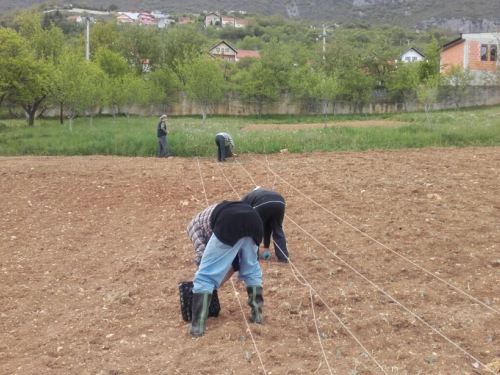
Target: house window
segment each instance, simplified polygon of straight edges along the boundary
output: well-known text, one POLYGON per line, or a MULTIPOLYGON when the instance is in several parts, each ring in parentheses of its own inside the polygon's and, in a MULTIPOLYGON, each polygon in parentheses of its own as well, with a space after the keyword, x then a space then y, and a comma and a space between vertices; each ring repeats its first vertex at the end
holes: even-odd
POLYGON ((481 61, 488 61, 488 45, 486 44, 482 44, 481 47, 481 61))
POLYGON ((229 48, 225 48, 225 52, 228 53, 229 53, 229 48))
POLYGON ((216 48, 216 52, 220 52, 220 48, 216 48))
POLYGON ((410 62, 411 61, 410 57, 405 57, 405 61, 410 62))
POLYGON ((234 58, 228 57, 227 61, 233 61, 233 59, 234 58))
POLYGON ((412 56, 412 61, 417 61, 417 57, 415 55, 413 58, 412 56))
POLYGON ((496 61, 497 59, 497 46, 496 44, 492 44, 490 50, 490 61, 496 61))

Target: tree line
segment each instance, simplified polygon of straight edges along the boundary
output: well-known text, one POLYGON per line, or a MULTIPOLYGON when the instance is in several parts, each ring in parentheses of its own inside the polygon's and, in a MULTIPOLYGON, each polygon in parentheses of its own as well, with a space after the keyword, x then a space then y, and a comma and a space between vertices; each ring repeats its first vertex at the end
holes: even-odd
POLYGON ((409 47, 409 33, 401 28, 385 26, 367 28, 344 25, 328 28, 323 36, 322 29, 302 21, 287 20, 280 16, 250 18, 247 29, 205 27, 200 23, 170 26, 165 29, 135 25, 120 25, 113 21, 92 24, 89 42, 90 60, 85 59, 85 33, 70 36, 53 22, 47 23, 37 12, 25 11, 16 16, 12 27, 0 27, 0 104, 11 109, 22 108, 28 118, 28 125, 34 125, 36 117, 55 107, 69 120, 70 130, 75 116, 88 116, 90 120, 104 108, 110 108, 114 116, 119 113, 129 116, 136 105, 153 106, 160 114, 177 96, 173 94, 180 91, 200 106, 204 122, 211 107, 230 92, 238 92, 243 99, 261 105, 279 101, 283 89, 289 90, 295 101, 326 114, 330 106, 346 102, 360 110, 374 88, 385 88, 406 107, 417 99, 428 110, 436 99, 443 82, 456 88, 457 105, 471 79, 470 73, 452 69, 447 78, 440 75, 440 44, 448 37, 438 30, 412 36, 427 57, 423 62, 403 63, 399 61, 401 52, 409 47), (236 62, 211 57, 207 50, 222 38, 237 48, 259 50, 262 57, 243 59, 236 62))

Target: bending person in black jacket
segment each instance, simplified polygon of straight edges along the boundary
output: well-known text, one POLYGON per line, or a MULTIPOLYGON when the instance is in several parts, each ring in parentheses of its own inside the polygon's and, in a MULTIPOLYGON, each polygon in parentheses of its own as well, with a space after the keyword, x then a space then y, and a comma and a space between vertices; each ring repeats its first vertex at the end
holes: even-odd
POLYGON ((263 251, 269 251, 271 235, 272 233, 275 253, 279 262, 287 263, 289 255, 287 247, 285 235, 283 229, 283 222, 285 211, 285 199, 278 193, 271 190, 262 189, 258 187, 242 198, 242 201, 251 205, 259 213, 264 225, 263 251))
POLYGON ((242 202, 223 201, 216 206, 210 216, 210 225, 213 231, 201 258, 200 266, 194 277, 193 287, 192 321, 188 331, 196 337, 203 335, 205 328, 208 311, 214 289, 218 289, 228 270, 236 256, 239 256, 240 266, 238 274, 238 279, 245 282, 248 296, 248 303, 251 308, 251 321, 263 325, 262 308, 263 304, 262 287, 262 272, 258 260, 258 248, 262 240, 263 230, 263 225, 259 215, 250 205, 242 202))

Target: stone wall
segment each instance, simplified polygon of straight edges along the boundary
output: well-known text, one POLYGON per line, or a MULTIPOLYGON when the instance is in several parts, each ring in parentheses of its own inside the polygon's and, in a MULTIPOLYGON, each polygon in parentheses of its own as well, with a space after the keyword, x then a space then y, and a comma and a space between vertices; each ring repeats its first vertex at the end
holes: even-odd
MULTIPOLYGON (((281 95, 281 101, 274 103, 259 105, 258 103, 241 100, 237 93, 229 93, 217 104, 211 110, 211 114, 216 115, 243 116, 263 114, 306 115, 323 114, 322 104, 312 105, 294 102, 290 94, 285 89, 281 95)), ((359 109, 348 103, 328 103, 328 114, 353 114, 357 113, 374 114, 393 113, 405 111, 402 103, 391 98, 387 90, 374 90, 369 101, 359 109)), ((184 92, 178 92, 172 102, 164 108, 134 106, 130 114, 145 116, 160 116, 162 112, 178 116, 187 115, 201 115, 201 110, 197 104, 186 98, 184 92)), ((473 86, 468 89, 466 94, 459 102, 459 108, 467 107, 500 105, 500 86, 491 86, 485 87, 473 86)), ((455 109, 457 100, 452 95, 443 91, 436 103, 432 106, 431 110, 455 109)), ((416 101, 407 105, 408 111, 424 111, 423 107, 416 101)), ((58 110, 47 111, 43 116, 59 116, 58 110)), ((102 114, 111 114, 110 109, 104 109, 102 114)))
MULTIPOLYGON (((240 100, 238 93, 230 93, 212 109, 212 114, 219 115, 246 116, 250 115, 265 114, 310 115, 322 113, 322 106, 293 102, 291 95, 286 91, 282 91, 280 102, 260 105, 257 103, 240 100)), ((500 86, 494 86, 483 87, 474 86, 469 88, 467 92, 459 102, 459 107, 470 107, 500 104, 500 86)), ((404 111, 403 103, 391 99, 387 90, 373 90, 370 101, 361 108, 362 113, 371 114, 392 113, 404 111)), ((201 111, 199 107, 180 93, 177 102, 167 106, 166 112, 172 115, 200 115, 201 111)), ((456 108, 456 101, 449 92, 442 91, 437 102, 432 106, 432 110, 439 110, 456 108)), ((353 114, 359 111, 353 105, 346 103, 329 103, 328 112, 339 114, 353 114)), ((425 109, 416 101, 408 106, 410 111, 422 111, 425 109)), ((150 108, 144 112, 151 113, 150 108)))

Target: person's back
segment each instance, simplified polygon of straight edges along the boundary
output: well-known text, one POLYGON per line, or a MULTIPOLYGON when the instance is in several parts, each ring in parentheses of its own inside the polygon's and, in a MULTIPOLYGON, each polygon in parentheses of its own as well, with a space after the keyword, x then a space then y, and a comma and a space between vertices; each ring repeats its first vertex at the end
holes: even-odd
POLYGON ((271 240, 271 234, 272 234, 276 256, 279 262, 285 263, 288 262, 288 250, 286 242, 286 238, 282 227, 285 213, 285 199, 278 193, 272 190, 262 189, 258 187, 242 198, 242 202, 248 203, 257 211, 263 222, 264 230, 263 245, 264 247, 263 252, 268 254, 271 240))

